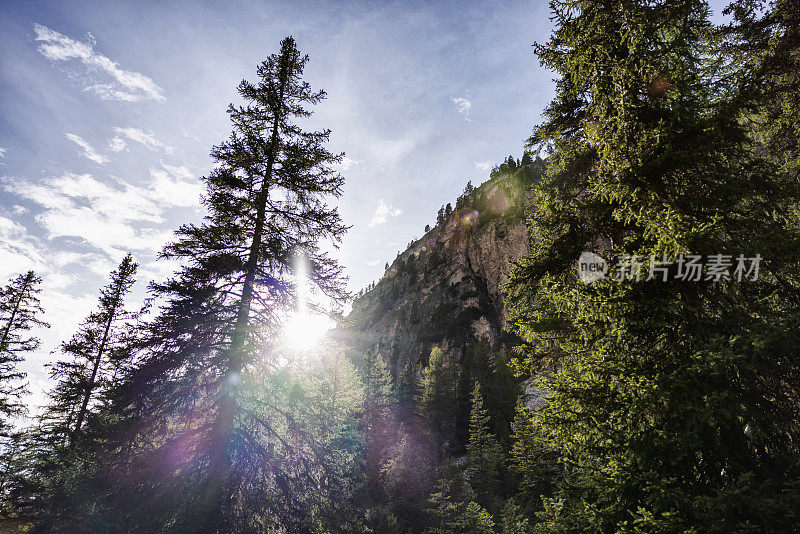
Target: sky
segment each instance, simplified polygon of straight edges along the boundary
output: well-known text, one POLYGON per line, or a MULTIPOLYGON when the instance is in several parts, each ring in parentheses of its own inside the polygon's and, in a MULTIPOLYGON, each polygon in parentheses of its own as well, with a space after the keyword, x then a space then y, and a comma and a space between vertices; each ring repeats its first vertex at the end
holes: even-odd
POLYGON ((488 170, 509 154, 521 155, 523 144, 552 94, 551 75, 540 67, 530 45, 547 37, 551 28, 544 2, 242 2, 1 2, 0 7, 0 280, 33 268, 44 279, 41 297, 51 328, 40 333, 43 345, 22 364, 28 375, 32 407, 42 403, 49 384, 45 363, 60 357, 57 345, 72 334, 82 319, 96 306, 97 292, 128 250, 141 265, 132 303, 135 307, 146 294, 147 281, 168 276, 175 266, 155 258, 179 224, 201 220, 204 211, 198 200, 203 188, 199 179, 211 169, 210 149, 230 134, 226 105, 238 101, 236 87, 242 79, 254 79, 256 66, 278 48, 281 38, 291 34, 310 59, 305 79, 329 95, 317 108, 309 126, 332 129, 330 149, 347 154, 340 169, 347 182, 338 202, 344 222, 352 227, 336 253, 355 292, 383 274, 383 266, 434 221, 439 206, 455 200, 469 179, 476 185, 488 178, 488 170))
POLYGON ((21 367, 28 373, 32 407, 42 402, 49 385, 45 363, 59 357, 57 348, 96 305, 98 290, 128 250, 141 265, 132 305, 142 302, 148 281, 168 276, 175 266, 155 258, 179 224, 199 221, 205 213, 198 200, 203 188, 199 179, 213 167, 208 152, 230 134, 226 106, 237 101, 236 87, 242 79, 254 80, 256 65, 278 49, 281 38, 292 34, 301 51, 310 55, 305 79, 328 94, 309 122, 309 127, 332 129, 330 150, 347 154, 339 169, 347 181, 337 206, 350 230, 335 254, 349 277, 349 287, 354 293, 382 275, 384 265, 434 221, 439 207, 458 198, 468 180, 477 185, 487 179, 490 168, 510 154, 520 157, 524 143, 553 94, 552 74, 541 68, 530 45, 547 39, 552 28, 546 1, 370 1, 84 2, 0 0, 0 281, 32 268, 43 277, 42 302, 51 328, 39 333, 43 344, 21 367))

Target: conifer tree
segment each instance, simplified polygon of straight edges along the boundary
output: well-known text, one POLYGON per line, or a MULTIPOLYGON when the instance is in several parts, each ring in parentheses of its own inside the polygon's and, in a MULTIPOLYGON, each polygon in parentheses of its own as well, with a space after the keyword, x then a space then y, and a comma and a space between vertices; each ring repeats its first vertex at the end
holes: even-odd
POLYGON ((476 383, 473 390, 471 400, 471 410, 469 426, 469 438, 466 446, 467 452, 467 467, 466 472, 468 481, 475 493, 477 502, 488 508, 498 496, 500 469, 503 460, 500 446, 493 434, 489 431, 490 425, 490 417, 483 405, 483 400, 480 390, 480 385, 476 383))
POLYGON ((495 524, 491 514, 482 506, 474 501, 475 495, 469 484, 466 484, 462 473, 454 464, 446 463, 443 467, 443 473, 436 485, 428 500, 428 522, 431 526, 425 530, 425 534, 490 534, 494 532, 495 524))
POLYGON ((431 507, 431 522, 436 525, 425 530, 425 534, 494 534, 495 524, 491 514, 477 503, 472 501, 466 503, 452 500, 450 496, 442 491, 438 491, 432 495, 429 502, 431 507))
POLYGON ((386 450, 392 443, 394 436, 394 429, 393 410, 395 403, 391 380, 391 376, 381 355, 374 352, 367 352, 364 357, 363 372, 364 394, 363 417, 365 456, 365 473, 368 486, 373 494, 380 496, 382 492, 382 485, 380 479, 380 473, 386 450))
POLYGON ((330 131, 305 131, 297 124, 312 113, 307 107, 321 102, 326 93, 314 90, 301 78, 309 57, 300 54, 291 36, 281 41, 281 49, 257 67, 258 82, 242 81, 238 88, 244 104, 227 109, 234 128, 229 139, 212 149, 216 167, 204 180, 208 189, 204 201, 209 212, 203 224, 182 226, 175 241, 164 249, 163 257, 179 260, 184 266, 172 280, 152 286, 155 300, 161 303, 159 315, 146 326, 137 347, 142 363, 130 375, 116 401, 119 411, 129 414, 128 432, 117 440, 116 448, 135 452, 134 458, 124 464, 118 478, 132 483, 121 485, 116 501, 128 514, 126 524, 145 530, 168 523, 180 524, 186 530, 200 532, 251 532, 291 525, 303 530, 318 508, 292 508, 295 499, 314 491, 322 499, 327 485, 338 481, 328 476, 320 435, 310 431, 282 404, 293 401, 272 391, 281 381, 269 380, 262 388, 252 384, 254 363, 279 368, 281 359, 275 349, 283 315, 296 306, 295 261, 302 256, 313 289, 337 302, 346 297, 338 264, 320 248, 323 240, 338 243, 345 229, 336 210, 325 205, 326 198, 340 196, 343 179, 332 166, 342 159, 325 148, 330 131))
POLYGON ((456 398, 455 391, 456 379, 453 367, 440 347, 434 347, 431 351, 428 364, 422 371, 420 399, 419 404, 422 411, 435 438, 437 452, 441 455, 448 452, 446 445, 452 445, 455 435, 456 405, 456 398))
POLYGON ((133 315, 125 309, 125 299, 134 283, 137 266, 131 255, 127 254, 116 269, 110 273, 110 283, 100 291, 98 308, 85 319, 73 337, 61 345, 61 352, 72 359, 59 361, 49 365, 51 378, 58 381, 51 394, 51 402, 45 417, 50 420, 54 432, 73 439, 81 430, 94 401, 108 386, 113 376, 118 375, 120 361, 116 358, 124 343, 120 323, 133 319, 133 315))
POLYGON ((548 403, 534 414, 534 423, 546 443, 565 459, 566 472, 556 500, 549 503, 548 531, 684 531, 727 532, 748 528, 790 531, 798 526, 788 511, 797 501, 799 422, 797 418, 798 350, 800 339, 789 325, 798 318, 797 177, 761 157, 742 120, 755 104, 752 90, 766 83, 763 75, 718 77, 716 46, 709 27, 707 4, 697 1, 676 3, 555 1, 550 3, 559 23, 549 43, 535 47, 544 65, 559 72, 556 97, 530 142, 550 152, 547 177, 534 187, 537 209, 530 219, 532 254, 516 264, 509 287, 512 326, 528 343, 522 364, 542 375, 548 403), (680 254, 769 257, 757 280, 683 280, 677 274, 680 254), (614 275, 616 258, 654 257, 669 269, 667 280, 638 281, 614 275), (575 261, 586 248, 612 260, 612 279, 583 285, 575 275, 575 261))
POLYGON ((9 426, 8 418, 22 414, 25 406, 19 401, 25 390, 25 385, 18 382, 27 376, 17 368, 17 364, 23 360, 23 354, 38 349, 40 342, 38 338, 26 334, 34 327, 50 327, 40 317, 43 312, 38 296, 41 290, 41 279, 32 270, 28 272, 13 279, 0 290, 0 433, 6 432, 9 426))
POLYGON ((515 418, 511 424, 511 435, 513 442, 509 452, 509 468, 514 476, 518 492, 516 497, 523 506, 525 514, 532 517, 541 507, 541 497, 551 495, 554 484, 559 476, 558 457, 544 446, 545 439, 539 434, 540 428, 534 423, 534 414, 520 399, 517 405, 515 418))

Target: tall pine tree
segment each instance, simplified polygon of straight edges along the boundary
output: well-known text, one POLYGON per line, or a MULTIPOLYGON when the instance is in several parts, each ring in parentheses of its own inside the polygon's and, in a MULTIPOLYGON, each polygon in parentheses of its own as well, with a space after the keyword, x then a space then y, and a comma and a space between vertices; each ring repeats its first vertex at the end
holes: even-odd
POLYGON ((50 327, 40 317, 43 312, 38 296, 41 290, 41 279, 32 270, 13 279, 0 290, 0 432, 5 433, 9 427, 8 418, 20 415, 24 412, 24 406, 21 402, 21 397, 25 390, 25 386, 19 382, 27 376, 17 368, 17 364, 23 360, 23 354, 38 349, 40 342, 38 338, 28 335, 28 331, 35 327, 50 327))
POLYGON ((371 494, 376 497, 379 502, 383 496, 383 487, 380 474, 386 451, 396 437, 396 423, 394 413, 397 407, 391 381, 391 376, 381 355, 372 351, 365 353, 362 373, 364 388, 363 423, 365 454, 365 472, 368 488, 371 494))
POLYGON ((423 369, 422 373, 419 403, 421 410, 427 421, 429 428, 433 435, 436 450, 441 459, 449 452, 455 438, 457 408, 456 395, 456 376, 454 366, 443 350, 439 347, 434 347, 431 351, 428 365, 423 369))
MULTIPOLYGON (((128 513, 124 523, 146 530, 168 522, 196 532, 256 532, 289 525, 305 529, 316 511, 291 507, 296 495, 313 490, 322 493, 327 482, 320 435, 307 431, 286 406, 271 403, 270 385, 277 387, 274 379, 257 388, 252 384, 254 364, 258 363, 262 379, 264 365, 279 367, 281 359, 274 349, 282 319, 296 305, 295 260, 301 255, 314 288, 336 301, 345 297, 339 265, 320 249, 324 240, 338 241, 345 230, 336 209, 325 205, 326 196, 339 197, 344 179, 332 167, 342 158, 325 149, 330 131, 304 131, 298 124, 326 94, 314 90, 301 78, 309 57, 301 55, 291 37, 282 40, 280 53, 269 56, 257 69, 258 82, 244 81, 238 86, 244 105, 231 105, 228 112, 234 128, 229 140, 215 147, 212 154, 218 166, 206 177, 208 216, 203 224, 182 226, 176 241, 164 249, 164 257, 179 260, 185 266, 172 280, 153 286, 154 297, 163 303, 158 317, 148 324, 137 347, 143 362, 130 376, 118 402, 130 416, 128 431, 115 446, 134 452, 134 459, 123 464, 119 477, 132 483, 122 485, 116 502, 128 513)), ((292 396, 276 395, 283 402, 292 402, 292 396)))
POLYGON ((766 78, 721 72, 718 42, 709 22, 705 2, 613 2, 551 1, 558 25, 548 43, 535 47, 544 65, 559 73, 556 97, 530 142, 550 152, 547 177, 534 188, 538 206, 530 221, 532 254, 516 264, 509 286, 513 328, 528 342, 523 363, 539 377, 549 403, 535 413, 531 425, 564 460, 565 474, 556 499, 547 503, 547 528, 556 531, 681 531, 728 532, 747 529, 796 530, 798 463, 798 335, 794 325, 800 316, 798 268, 797 177, 765 157, 745 125, 766 78), (680 254, 722 255, 732 260, 729 277, 715 278, 706 270, 699 280, 679 276, 680 254), (611 260, 613 279, 585 284, 576 277, 575 263, 587 248, 611 260), (738 255, 765 258, 758 279, 737 280, 733 272, 738 255), (622 276, 620 258, 645 258, 642 278, 622 276), (668 274, 646 281, 651 256, 668 274))
POLYGON ((491 507, 499 495, 500 485, 500 468, 503 462, 502 451, 495 437, 490 431, 490 416, 484 406, 479 384, 476 382, 471 397, 471 409, 469 427, 469 438, 466 446, 467 452, 467 466, 466 471, 468 482, 475 493, 477 502, 485 507, 491 507))
POLYGON ((50 364, 50 375, 56 382, 46 416, 54 426, 52 431, 73 439, 81 430, 95 400, 119 373, 121 361, 115 357, 123 350, 125 341, 120 324, 135 317, 125 309, 125 299, 134 283, 137 266, 131 255, 127 253, 116 270, 110 274, 110 283, 100 291, 98 308, 83 321, 77 333, 61 345, 61 352, 71 358, 50 364))

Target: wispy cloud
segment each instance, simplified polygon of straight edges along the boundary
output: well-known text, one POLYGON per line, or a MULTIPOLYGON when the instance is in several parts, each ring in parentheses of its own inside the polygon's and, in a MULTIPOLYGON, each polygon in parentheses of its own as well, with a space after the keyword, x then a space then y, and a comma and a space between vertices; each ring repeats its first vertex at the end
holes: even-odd
POLYGON ((2 147, 0 147, 0 158, 5 158, 5 154, 7 149, 2 147))
POLYGON ((338 169, 341 171, 346 171, 355 166, 358 166, 361 162, 361 161, 351 158, 347 156, 343 156, 342 161, 338 165, 338 169))
POLYGON ((36 239, 29 235, 26 228, 6 217, 0 216, 0 254, 4 260, 0 264, 0 281, 4 281, 11 276, 33 268, 38 268, 45 263, 45 259, 41 252, 42 248, 36 239))
POLYGON ((474 164, 476 170, 483 172, 488 172, 492 167, 491 162, 487 161, 475 161, 474 164))
POLYGON ((66 133, 66 138, 77 144, 82 149, 80 155, 100 165, 104 164, 110 161, 108 157, 98 153, 90 144, 81 137, 75 134, 70 133, 66 133))
POLYGON ((146 99, 162 102, 165 100, 164 91, 150 78, 140 73, 121 69, 116 62, 94 50, 94 41, 82 42, 74 40, 58 32, 40 24, 34 24, 35 40, 40 43, 38 50, 45 57, 55 62, 77 60, 84 65, 86 73, 76 76, 84 82, 85 90, 95 93, 103 99, 134 102, 146 99), (98 79, 99 75, 106 79, 98 79))
POLYGON ((450 101, 454 104, 458 113, 462 115, 467 121, 471 121, 470 113, 472 105, 471 101, 465 97, 450 97, 450 101))
POLYGON ((155 200, 176 206, 183 207, 198 206, 204 189, 202 184, 189 169, 183 166, 172 166, 161 162, 162 169, 150 168, 150 173, 153 180, 150 187, 151 197, 155 200))
POLYGON ((99 180, 89 174, 78 174, 68 173, 36 183, 25 181, 6 181, 4 188, 41 206, 45 210, 36 216, 36 220, 46 232, 48 239, 63 237, 79 238, 86 244, 112 257, 116 257, 128 250, 137 250, 154 252, 161 248, 171 235, 171 230, 164 227, 164 212, 170 208, 197 205, 198 188, 188 180, 188 172, 185 168, 165 165, 164 170, 151 169, 153 181, 140 187, 124 183, 114 186, 99 180))
MULTIPOLYGON (((114 138, 124 142, 119 136, 123 136, 132 141, 137 142, 142 144, 151 151, 162 151, 165 153, 171 153, 174 149, 164 144, 151 133, 147 133, 140 129, 131 127, 127 128, 115 127, 114 130, 118 134, 116 138, 114 138)), ((111 142, 115 142, 113 138, 111 142)))
POLYGON ((396 209, 389 205, 381 198, 378 203, 378 205, 375 210, 369 223, 369 227, 374 227, 385 223, 389 217, 399 217, 402 213, 402 209, 396 209))
POLYGON ((109 139, 108 145, 108 149, 114 152, 120 152, 126 148, 126 144, 124 140, 118 136, 116 136, 110 140, 109 139))

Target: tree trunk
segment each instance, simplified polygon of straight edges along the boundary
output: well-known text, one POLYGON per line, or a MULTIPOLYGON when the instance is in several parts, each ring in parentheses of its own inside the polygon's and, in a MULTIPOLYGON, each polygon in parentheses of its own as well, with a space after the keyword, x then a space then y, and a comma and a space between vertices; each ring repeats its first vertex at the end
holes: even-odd
POLYGON ((32 279, 31 275, 26 275, 24 282, 14 306, 12 313, 5 328, 1 339, 0 340, 0 351, 5 347, 15 318, 27 289, 32 279))
POLYGON ((226 500, 231 497, 223 492, 229 476, 231 460, 228 450, 238 402, 230 384, 236 383, 244 367, 244 346, 247 334, 253 291, 253 285, 258 267, 258 257, 262 242, 266 213, 266 206, 278 144, 279 127, 284 95, 288 76, 289 58, 285 58, 285 62, 282 68, 278 104, 273 120, 269 152, 267 156, 267 166, 256 201, 257 205, 256 221, 245 267, 245 275, 242 292, 229 348, 226 373, 222 378, 221 397, 219 403, 219 410, 212 431, 212 436, 209 448, 210 456, 208 485, 203 500, 203 507, 217 526, 217 530, 224 531, 228 522, 226 500))
POLYGON ((86 388, 83 399, 72 434, 71 439, 79 432, 83 422, 91 395, 94 388, 94 384, 99 367, 105 348, 114 314, 113 312, 109 317, 106 323, 103 337, 96 356, 93 362, 93 368, 90 380, 86 388))

